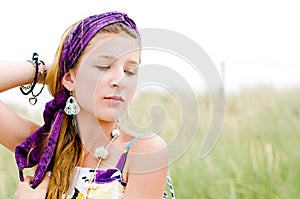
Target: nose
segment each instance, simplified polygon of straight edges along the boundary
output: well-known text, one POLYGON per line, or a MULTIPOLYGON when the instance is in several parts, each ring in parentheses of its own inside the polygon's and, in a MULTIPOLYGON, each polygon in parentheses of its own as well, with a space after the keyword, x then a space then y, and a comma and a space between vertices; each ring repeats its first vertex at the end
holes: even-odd
POLYGON ((125 75, 123 68, 121 69, 122 68, 115 70, 116 71, 112 74, 111 85, 113 88, 117 88, 126 87, 125 75))

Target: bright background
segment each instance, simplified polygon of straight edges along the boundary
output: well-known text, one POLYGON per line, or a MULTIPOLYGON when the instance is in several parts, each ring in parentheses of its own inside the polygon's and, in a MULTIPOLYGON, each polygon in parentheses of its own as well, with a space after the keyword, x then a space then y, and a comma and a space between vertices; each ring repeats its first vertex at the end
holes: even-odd
MULTIPOLYGON (((199 95, 198 99, 201 112, 201 122, 197 139, 184 155, 170 167, 178 198, 205 199, 209 198, 252 199, 279 198, 299 198, 300 193, 299 174, 300 154, 299 149, 300 97, 299 93, 300 61, 300 25, 300 6, 297 0, 259 0, 245 1, 241 0, 177 1, 166 0, 138 1, 119 1, 89 0, 83 1, 59 0, 45 1, 31 0, 23 1, 11 0, 0 3, 1 36, 0 41, 0 60, 27 60, 36 49, 45 61, 51 62, 62 33, 70 24, 86 16, 113 10, 120 10, 128 13, 136 22, 139 28, 164 28, 183 34, 198 43, 207 53, 215 64, 223 79, 226 92, 226 118, 221 139, 208 157, 200 161, 197 157, 199 146, 208 127, 211 111, 211 105, 206 95, 199 95)), ((0 147, 0 198, 11 198, 18 182, 13 155, 0 147)), ((0 99, 12 104, 19 113, 32 117, 44 105, 40 103, 33 107, 27 104, 27 99, 17 89, 0 94, 0 99)), ((178 111, 168 95, 162 95, 159 99, 174 118, 167 118, 174 122, 167 125, 167 133, 174 133, 178 124, 178 117, 174 114, 178 111)), ((147 92, 136 109, 143 110, 157 100, 153 94, 147 92)), ((200 81, 196 77, 195 84, 200 81)), ((44 94, 45 100, 49 96, 44 94)))
POLYGON ((0 44, 0 60, 21 60, 28 59, 33 51, 37 51, 48 62, 52 61, 57 46, 64 29, 74 22, 89 15, 115 10, 120 10, 128 13, 136 22, 139 28, 165 28, 183 34, 198 43, 209 55, 224 78, 224 83, 227 93, 245 86, 262 83, 282 87, 299 85, 300 69, 300 61, 299 57, 300 51, 300 28, 299 24, 300 14, 299 10, 300 6, 298 0, 257 0, 247 1, 243 0, 177 1, 166 0, 138 1, 129 0, 119 1, 89 0, 85 1, 73 0, 59 0, 45 1, 31 0, 25 1, 19 0, 1 1, 0 12, 1 31, 0 44), (224 63, 224 73, 220 66, 224 63))

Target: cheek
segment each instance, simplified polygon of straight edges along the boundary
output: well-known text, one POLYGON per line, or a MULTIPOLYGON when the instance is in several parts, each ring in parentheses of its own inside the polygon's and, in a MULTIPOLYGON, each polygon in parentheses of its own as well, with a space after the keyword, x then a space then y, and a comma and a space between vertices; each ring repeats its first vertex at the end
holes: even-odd
POLYGON ((93 108, 94 101, 97 90, 97 86, 101 75, 96 73, 86 71, 83 71, 79 72, 76 78, 75 88, 75 92, 77 100, 79 104, 82 108, 89 109, 93 108))
POLYGON ((126 93, 127 97, 126 95, 127 99, 127 106, 130 103, 133 97, 137 87, 137 78, 132 78, 134 79, 130 79, 127 83, 126 93))
POLYGON ((126 83, 126 87, 130 89, 134 89, 137 85, 138 77, 136 73, 135 75, 127 76, 125 74, 124 79, 124 80, 126 83))

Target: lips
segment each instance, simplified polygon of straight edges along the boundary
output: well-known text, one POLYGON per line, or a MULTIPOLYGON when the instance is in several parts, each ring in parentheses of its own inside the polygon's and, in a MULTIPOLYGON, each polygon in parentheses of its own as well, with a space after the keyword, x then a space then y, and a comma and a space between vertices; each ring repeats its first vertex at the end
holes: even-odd
POLYGON ((116 101, 120 102, 124 102, 124 101, 123 97, 119 96, 107 96, 109 97, 104 97, 105 100, 115 101, 118 102, 116 101))

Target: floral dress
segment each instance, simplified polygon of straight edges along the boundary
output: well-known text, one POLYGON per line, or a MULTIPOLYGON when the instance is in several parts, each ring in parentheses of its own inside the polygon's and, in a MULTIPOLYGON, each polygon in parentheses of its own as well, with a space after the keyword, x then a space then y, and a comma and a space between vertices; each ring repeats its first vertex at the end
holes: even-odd
MULTIPOLYGON (((118 162, 115 168, 103 169, 97 169, 95 172, 95 169, 91 168, 76 167, 71 187, 67 198, 70 199, 121 199, 124 197, 124 193, 126 185, 126 183, 122 178, 122 173, 126 160, 129 148, 133 142, 138 138, 136 137, 132 139, 126 147, 118 162), (93 174, 95 177, 91 184, 91 179, 93 179, 93 174)), ((170 189, 171 197, 175 199, 175 197, 169 174, 168 173, 167 182, 170 189)), ((162 199, 167 197, 166 191, 162 199)))

